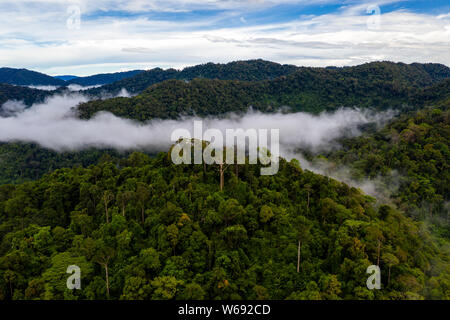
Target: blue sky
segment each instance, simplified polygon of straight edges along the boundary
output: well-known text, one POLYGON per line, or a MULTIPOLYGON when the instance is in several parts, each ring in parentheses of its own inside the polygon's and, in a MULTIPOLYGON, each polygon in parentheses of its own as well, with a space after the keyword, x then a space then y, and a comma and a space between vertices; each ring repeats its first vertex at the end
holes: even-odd
MULTIPOLYGON (((223 27, 238 26, 243 23, 239 18, 243 17, 248 25, 257 25, 262 24, 287 22, 298 19, 302 15, 320 15, 334 13, 338 12, 344 8, 364 1, 285 1, 287 2, 280 1, 280 4, 275 3, 270 6, 261 5, 261 7, 255 6, 239 8, 237 10, 211 7, 197 9, 194 5, 190 11, 188 7, 181 7, 179 12, 172 12, 153 10, 132 11, 118 10, 106 10, 99 8, 85 16, 85 19, 94 20, 107 17, 124 18, 130 18, 145 17, 151 19, 183 22, 213 17, 218 17, 217 23, 211 24, 210 27, 223 27), (235 17, 230 17, 227 12, 233 13, 235 17)), ((417 13, 439 14, 443 12, 448 13, 450 9, 449 1, 439 0, 426 0, 412 1, 404 0, 402 1, 391 1, 381 6, 384 13, 400 10, 406 10, 417 13)), ((377 0, 369 3, 378 4, 377 0)))
POLYGON ((95 73, 158 67, 171 67, 180 68, 210 61, 223 63, 236 60, 261 58, 282 63, 316 66, 339 65, 353 65, 376 60, 387 60, 407 62, 437 62, 450 65, 450 6, 448 1, 438 0, 401 1, 389 0, 371 1, 295 0, 98 0, 0 0, 0 66, 23 67, 51 74, 66 74, 87 75, 95 73))

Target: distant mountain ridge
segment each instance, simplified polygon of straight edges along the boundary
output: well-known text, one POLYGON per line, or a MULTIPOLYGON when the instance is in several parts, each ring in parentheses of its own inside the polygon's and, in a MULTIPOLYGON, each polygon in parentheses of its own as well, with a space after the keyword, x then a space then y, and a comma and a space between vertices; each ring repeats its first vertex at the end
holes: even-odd
POLYGON ((299 67, 292 65, 284 65, 277 63, 258 59, 256 60, 236 61, 224 64, 208 63, 185 68, 181 70, 156 68, 140 73, 136 75, 98 88, 94 88, 86 91, 86 93, 99 96, 103 92, 114 94, 119 93, 123 88, 132 94, 139 94, 150 86, 164 81, 174 79, 188 81, 198 78, 228 80, 253 81, 270 80, 282 76, 286 76, 297 71, 299 67))
MULTIPOLYGON (((237 61, 224 64, 209 63, 185 68, 183 70, 155 68, 147 71, 138 70, 76 78, 72 80, 66 81, 49 77, 60 84, 57 90, 44 92, 37 90, 4 85, 0 86, 0 105, 9 100, 23 100, 27 106, 51 95, 68 92, 66 87, 71 84, 84 86, 101 81, 111 81, 115 78, 124 78, 112 83, 82 91, 93 99, 116 95, 123 89, 140 97, 133 100, 126 100, 126 108, 122 102, 113 106, 111 101, 91 103, 94 108, 82 108, 82 115, 89 117, 91 113, 102 109, 115 111, 118 115, 142 119, 155 116, 172 117, 176 114, 198 112, 205 114, 244 110, 251 106, 264 111, 275 110, 282 106, 293 106, 295 110, 313 111, 326 110, 340 104, 347 105, 380 105, 384 103, 402 104, 408 101, 417 104, 423 103, 425 96, 417 96, 417 91, 450 78, 450 69, 446 65, 429 63, 425 64, 416 63, 410 64, 387 62, 373 62, 351 67, 315 68, 280 64, 259 59, 260 60, 237 61), (133 109, 134 101, 139 101, 139 112, 133 109), (229 107, 222 106, 225 102, 229 107)), ((23 69, 1 68, 0 79, 8 77, 10 82, 13 74, 25 84, 25 75, 48 80, 48 76, 23 69)), ((443 82, 432 90, 428 89, 428 100, 448 89, 448 82, 443 82)))
POLYGON ((54 76, 54 78, 60 79, 66 81, 68 81, 79 77, 72 75, 62 75, 60 76, 54 76))
POLYGON ((72 79, 66 80, 68 84, 76 84, 82 86, 104 85, 112 83, 116 81, 122 80, 126 78, 129 78, 140 73, 144 72, 144 70, 133 70, 131 71, 111 73, 98 74, 90 76, 82 77, 76 77, 72 79))
POLYGON ((4 68, 0 68, 0 83, 23 86, 54 86, 63 87, 72 84, 76 84, 82 86, 88 86, 109 84, 138 74, 145 71, 143 70, 137 70, 122 72, 98 74, 90 76, 82 77, 71 75, 51 76, 38 72, 26 69, 4 68))
POLYGON ((168 80, 174 79, 186 81, 190 81, 197 78, 227 80, 253 81, 272 80, 276 78, 311 69, 334 71, 347 75, 349 70, 359 72, 362 76, 366 74, 370 79, 384 79, 387 74, 390 80, 418 87, 422 87, 450 77, 450 70, 446 65, 430 63, 424 64, 416 63, 410 64, 386 62, 374 62, 352 67, 335 67, 319 68, 299 67, 292 65, 284 65, 273 62, 257 59, 258 60, 236 61, 224 64, 216 63, 207 63, 185 68, 181 70, 156 68, 149 70, 135 70, 122 72, 98 74, 84 77, 79 77, 71 75, 65 75, 52 77, 41 73, 24 69, 0 68, 0 83, 25 86, 55 86, 64 87, 74 83, 83 87, 94 86, 101 86, 89 89, 85 93, 94 96, 100 96, 104 93, 117 94, 124 88, 132 94, 139 94, 152 85, 168 80))
MULTIPOLYGON (((281 76, 271 80, 253 81, 225 80, 198 78, 188 81, 173 79, 154 84, 133 98, 120 98, 92 101, 80 105, 78 109, 81 117, 88 118, 100 111, 109 111, 118 116, 144 121, 155 118, 176 118, 182 115, 196 115, 203 116, 224 114, 230 112, 245 112, 250 108, 264 112, 272 112, 284 107, 290 107, 292 111, 318 112, 335 109, 344 106, 370 107, 403 109, 410 106, 419 107, 438 97, 443 99, 445 92, 449 92, 449 82, 443 79, 450 79, 450 69, 442 65, 405 64, 388 62, 374 62, 353 67, 337 68, 313 68, 301 67, 287 76, 281 76)), ((144 73, 127 80, 128 88, 137 90, 145 81, 134 81, 149 74, 144 73)), ((169 70, 152 70, 153 74, 163 78, 169 70)), ((173 77, 179 77, 179 72, 172 70, 173 77)), ((108 86, 94 89, 100 91, 108 86)))
POLYGON ((65 81, 50 76, 42 73, 25 69, 17 69, 5 67, 6 68, 0 68, 0 83, 25 86, 30 85, 55 86, 65 86, 65 81))

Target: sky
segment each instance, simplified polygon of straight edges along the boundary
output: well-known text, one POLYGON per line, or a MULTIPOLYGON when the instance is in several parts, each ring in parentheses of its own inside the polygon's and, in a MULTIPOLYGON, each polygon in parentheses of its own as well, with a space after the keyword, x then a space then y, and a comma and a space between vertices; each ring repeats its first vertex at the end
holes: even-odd
POLYGON ((338 66, 355 65, 371 61, 387 60, 406 63, 419 62, 443 63, 450 67, 450 2, 446 0, 381 0, 377 1, 329 0, 95 0, 0 0, 0 67, 26 68, 53 75, 74 75, 83 76, 100 73, 159 67, 180 69, 184 67, 208 62, 223 63, 239 60, 260 59, 301 66, 338 66))

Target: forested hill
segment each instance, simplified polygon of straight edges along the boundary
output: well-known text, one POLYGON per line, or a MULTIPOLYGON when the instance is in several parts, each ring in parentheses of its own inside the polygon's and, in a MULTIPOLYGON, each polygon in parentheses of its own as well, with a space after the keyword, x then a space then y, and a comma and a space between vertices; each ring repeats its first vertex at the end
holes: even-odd
POLYGON ((27 88, 28 87, 17 86, 6 84, 0 84, 0 112, 3 104, 9 100, 23 101, 25 105, 29 106, 35 103, 43 102, 47 96, 53 95, 49 91, 27 88))
POLYGON ((260 177, 258 165, 241 165, 237 177, 234 170, 226 170, 224 191, 219 189, 219 175, 217 167, 197 165, 173 165, 166 153, 152 159, 140 154, 134 154, 119 164, 107 162, 87 169, 79 168, 58 170, 38 181, 15 186, 3 185, 0 189, 0 299, 296 299, 448 299, 448 268, 429 235, 421 226, 388 206, 375 207, 373 199, 342 183, 301 169, 296 161, 281 161, 279 174, 260 177), (83 290, 68 290, 66 286, 67 265, 78 265, 83 273, 83 290), (382 290, 368 290, 366 268, 378 262, 381 268, 382 290))
POLYGON ((352 67, 346 67, 335 69, 333 70, 341 70, 343 77, 353 77, 359 79, 364 78, 373 81, 383 81, 381 80, 391 81, 394 83, 407 86, 424 87, 440 81, 446 79, 450 78, 450 68, 441 64, 428 63, 424 64, 417 63, 409 64, 384 61, 385 62, 376 62, 368 63, 352 67))
MULTIPOLYGON (((0 182, 17 182, 0 186, 0 299, 350 299, 450 299, 448 204, 450 80, 447 67, 434 64, 400 64, 381 62, 346 68, 296 68, 293 73, 272 78, 260 72, 265 79, 222 80, 214 78, 206 69, 223 76, 227 73, 215 65, 193 67, 190 72, 201 77, 193 80, 177 78, 180 71, 156 69, 149 71, 159 80, 134 98, 118 98, 79 105, 79 114, 86 119, 102 109, 120 116, 144 121, 153 118, 176 118, 182 114, 208 115, 247 110, 250 106, 269 113, 287 105, 293 110, 320 111, 345 106, 396 108, 404 112, 383 128, 358 138, 342 140, 343 148, 323 154, 331 164, 349 167, 354 178, 377 178, 398 170, 400 188, 392 197, 395 207, 384 205, 341 182, 302 169, 296 160, 281 160, 279 172, 273 176, 260 176, 260 165, 244 165, 226 170, 224 190, 219 187, 220 175, 217 166, 174 165, 166 152, 151 158, 137 152, 128 157, 110 150, 91 150, 62 153, 50 152, 36 145, 16 143, 0 144, 0 182), (66 287, 67 265, 81 266, 83 277, 83 290, 68 291, 66 287), (380 263, 383 290, 368 290, 366 267, 380 263), (429 218, 446 221, 440 225, 428 224, 429 218), (416 213, 421 223, 408 218, 406 213, 416 213), (171 72, 171 80, 162 81, 171 72)), ((28 97, 27 104, 53 93, 0 84, 0 101, 28 97)), ((134 81, 135 90, 142 88, 148 79, 141 77, 142 82, 134 81)))
MULTIPOLYGON (((214 109, 210 105, 215 99, 207 96, 212 94, 225 103, 233 103, 235 111, 245 109, 254 104, 263 110, 269 111, 282 105, 290 105, 302 110, 317 111, 319 103, 329 108, 337 104, 353 104, 358 103, 375 106, 390 102, 397 106, 403 102, 421 88, 435 84, 441 80, 449 78, 450 68, 439 64, 408 64, 385 62, 370 63, 354 67, 334 68, 309 68, 278 64, 262 60, 251 60, 219 64, 210 63, 186 68, 180 71, 173 69, 165 70, 158 68, 142 72, 138 70, 127 72, 97 75, 65 81, 23 69, 2 68, 0 74, 0 106, 9 99, 24 100, 26 105, 42 101, 42 97, 67 92, 66 86, 71 83, 82 85, 94 85, 126 77, 121 80, 82 92, 94 98, 116 95, 124 88, 132 94, 138 94, 155 84, 161 85, 152 89, 156 94, 145 94, 151 101, 163 95, 167 97, 163 102, 157 100, 155 109, 167 107, 166 118, 173 108, 188 113, 192 111, 190 105, 183 105, 186 101, 198 99, 196 90, 204 91, 205 96, 199 107, 200 113, 209 113, 208 109, 214 109), (36 84, 61 86, 57 90, 49 92, 30 91, 20 88, 2 85, 2 81, 22 85, 36 84), (192 87, 185 83, 197 79, 240 80, 229 89, 229 83, 217 81, 195 81, 192 87), (170 101, 173 97, 169 92, 163 92, 171 89, 184 91, 182 101, 170 101), (173 79, 183 81, 164 84, 162 82, 173 79), (253 83, 248 86, 247 81, 253 83), (359 98, 360 93, 365 93, 359 98)), ((149 116, 160 115, 161 111, 144 110, 149 116)), ((141 110, 149 108, 148 102, 146 106, 140 105, 141 110)), ((434 97, 436 92, 430 92, 430 97, 434 97)), ((448 83, 441 90, 448 90, 448 83)), ((413 103, 421 103, 422 99, 413 103)), ((216 110, 219 114, 224 111, 216 110)))
POLYGON ((123 79, 132 77, 140 73, 144 72, 144 70, 133 70, 131 71, 111 73, 99 74, 83 77, 77 77, 66 81, 66 85, 77 84, 81 86, 85 86, 102 85, 109 84, 123 79))
POLYGON ((443 80, 421 90, 419 94, 413 97, 412 102, 413 103, 418 105, 422 104, 426 104, 430 105, 437 104, 444 108, 450 106, 450 78, 446 78, 448 79, 443 80))
POLYGON ((88 77, 80 77, 67 82, 86 86, 100 84, 110 84, 99 89, 97 87, 86 92, 90 94, 96 94, 100 92, 117 93, 123 88, 133 94, 140 93, 151 85, 170 79, 189 80, 196 78, 253 81, 272 79, 295 72, 299 68, 292 65, 284 65, 262 60, 250 60, 246 61, 239 61, 223 64, 208 63, 185 68, 179 71, 174 69, 170 69, 164 70, 160 68, 155 68, 147 71, 137 70, 117 73, 96 75, 88 77))
POLYGON ((136 70, 123 72, 100 74, 84 77, 66 76, 70 78, 67 80, 62 79, 64 76, 54 77, 41 73, 25 69, 4 68, 0 68, 0 84, 7 84, 24 86, 28 85, 55 86, 66 86, 70 84, 77 84, 81 86, 87 86, 109 84, 123 79, 128 78, 143 72, 143 70, 136 70))
MULTIPOLYGON (((450 79, 439 81, 445 74, 446 67, 439 65, 410 65, 387 63, 375 63, 360 66, 330 70, 321 68, 310 68, 291 76, 270 81, 254 82, 223 81, 202 79, 194 80, 189 83, 173 80, 152 86, 144 93, 132 99, 122 98, 92 102, 81 106, 79 110, 82 117, 89 117, 101 110, 109 110, 120 116, 142 120, 157 117, 175 118, 184 113, 195 113, 201 115, 221 113, 232 110, 247 110, 248 106, 259 106, 255 102, 264 101, 266 92, 270 92, 271 101, 284 101, 283 105, 292 105, 301 110, 323 110, 323 106, 342 106, 346 100, 351 105, 361 106, 360 102, 369 99, 363 95, 369 95, 373 102, 385 102, 388 107, 395 106, 394 101, 406 112, 406 105, 416 106, 433 105, 442 109, 450 103, 450 79), (393 69, 400 70, 395 78, 398 82, 411 84, 408 89, 399 91, 404 99, 399 99, 398 96, 382 95, 379 87, 381 83, 392 90, 403 86, 392 81, 384 82, 380 80, 385 71, 387 78, 393 69), (430 77, 409 77, 407 70, 412 66, 412 70, 432 70, 430 77), (353 74, 351 80, 339 80, 342 73, 353 74), (302 104, 289 104, 295 98, 302 99, 302 104), (431 86, 423 88, 412 88, 412 86, 422 86, 431 82, 435 82, 431 86), (362 84, 374 86, 373 90, 359 87, 362 84), (316 103, 313 97, 317 97, 323 104, 316 103), (358 86, 361 97, 357 95, 355 90, 358 86), (351 87, 343 86, 350 81, 351 87), (287 80, 294 77, 295 81, 287 80), (276 89, 282 94, 277 95, 276 89)), ((48 172, 57 168, 96 164, 105 153, 116 157, 116 152, 91 150, 83 152, 56 153, 36 145, 25 143, 8 143, 0 145, 0 183, 16 183, 38 178, 48 172)), ((10 100, 24 100, 27 105, 44 100, 52 93, 18 86, 0 85, 0 104, 10 100)), ((400 156, 407 151, 409 145, 404 145, 402 149, 395 148, 392 152, 400 156)), ((379 144, 383 144, 390 136, 376 135, 379 144)), ((383 158, 381 166, 373 166, 373 168, 385 167, 389 160, 383 158)), ((401 120, 406 125, 413 116, 408 115, 401 120)), ((274 103, 264 110, 269 111, 277 110, 274 103)), ((439 128, 439 123, 432 122, 428 125, 439 128)), ((367 168, 371 168, 372 159, 368 159, 367 168)), ((427 144, 425 140, 421 140, 421 148, 427 144)), ((368 152, 360 156, 370 156, 374 152, 368 152)), ((420 203, 409 202, 420 207, 420 203)), ((342 157, 350 157, 343 152, 342 157)), ((443 143, 449 145, 446 139, 443 143)), ((349 146, 349 151, 355 147, 349 146)), ((426 195, 420 195, 420 200, 426 195)))
POLYGON ((256 81, 270 79, 291 74, 299 68, 292 65, 284 65, 259 59, 259 60, 238 61, 225 64, 221 64, 209 63, 186 68, 180 71, 173 69, 164 70, 160 68, 155 68, 136 75, 132 77, 97 88, 91 89, 85 92, 94 96, 98 96, 105 92, 112 94, 117 94, 123 88, 133 94, 139 94, 151 85, 170 79, 175 79, 187 81, 198 78, 229 80, 256 81))
POLYGON ((4 83, 8 84, 21 85, 44 85, 61 86, 65 85, 65 81, 37 72, 24 69, 4 68, 0 68, 0 84, 4 83))
POLYGON ((225 80, 257 81, 262 80, 267 80, 291 74, 298 70, 300 68, 293 65, 283 65, 276 63, 259 59, 257 60, 237 61, 225 64, 208 63, 185 68, 180 73, 177 79, 184 80, 190 80, 196 78, 218 79, 225 80))
POLYGON ((340 141, 342 148, 321 155, 320 160, 325 156, 332 166, 334 172, 341 165, 351 168, 350 172, 353 180, 364 180, 368 178, 378 180, 382 179, 386 184, 381 188, 388 191, 394 185, 398 185, 398 189, 392 193, 392 198, 402 210, 420 219, 433 219, 437 217, 436 222, 443 220, 445 227, 441 234, 450 240, 450 231, 448 222, 448 204, 450 200, 450 191, 449 187, 450 175, 450 151, 449 147, 450 135, 450 99, 443 104, 439 107, 432 107, 409 114, 405 114, 396 119, 379 131, 359 137, 340 141))
MULTIPOLYGON (((187 81, 197 78, 227 80, 256 81, 269 80, 307 70, 322 70, 325 68, 315 68, 299 67, 291 65, 284 65, 259 59, 258 60, 238 61, 225 64, 219 64, 209 63, 186 68, 180 71, 173 69, 164 70, 157 68, 141 73, 133 77, 129 78, 106 85, 99 88, 93 88, 86 92, 94 96, 99 96, 103 93, 117 94, 123 88, 133 94, 139 94, 151 85, 170 79, 175 79, 187 81)), ((326 70, 333 70, 340 73, 342 77, 354 77, 358 78, 365 77, 374 81, 385 80, 394 81, 399 84, 403 85, 421 87, 429 85, 446 78, 450 78, 450 69, 444 65, 438 64, 420 64, 418 63, 410 64, 386 62, 375 62, 354 67, 334 68, 326 68, 326 70)))
POLYGON ((398 64, 387 62, 376 62, 353 67, 339 68, 300 68, 292 74, 271 80, 255 81, 220 80, 216 79, 195 79, 191 81, 169 80, 151 86, 135 98, 119 98, 100 101, 94 101, 78 106, 81 118, 88 118, 99 111, 109 111, 119 116, 136 119, 143 121, 153 118, 175 118, 184 114, 201 116, 223 114, 229 112, 244 112, 251 107, 265 112, 270 112, 285 106, 290 107, 292 111, 300 111, 317 112, 335 109, 342 106, 350 107, 405 108, 422 106, 448 94, 450 82, 442 79, 450 78, 450 69, 442 65, 398 64))

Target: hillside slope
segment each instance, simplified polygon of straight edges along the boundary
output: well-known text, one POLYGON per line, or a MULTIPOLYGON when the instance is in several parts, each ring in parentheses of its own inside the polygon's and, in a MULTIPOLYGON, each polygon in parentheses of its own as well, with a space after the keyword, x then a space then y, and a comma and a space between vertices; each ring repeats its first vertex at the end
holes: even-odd
POLYGON ((65 81, 37 72, 24 69, 4 68, 0 68, 0 84, 3 83, 17 85, 36 85, 49 86, 47 85, 56 86, 63 86, 65 83, 65 81))
POLYGON ((157 83, 172 79, 176 79, 184 81, 189 81, 196 78, 231 80, 254 81, 273 79, 280 76, 291 74, 296 71, 299 67, 288 65, 284 65, 259 59, 259 60, 238 61, 225 64, 219 64, 209 63, 185 68, 181 71, 173 69, 164 70, 160 68, 152 69, 136 75, 132 77, 103 86, 100 88, 94 88, 87 91, 89 94, 98 96, 104 93, 117 94, 123 88, 132 94, 139 94, 150 86, 157 83))
POLYGON ((200 116, 224 114, 230 112, 244 112, 251 108, 265 112, 271 112, 287 106, 292 111, 304 111, 316 113, 341 107, 371 107, 383 109, 406 109, 423 105, 432 94, 438 94, 437 89, 432 93, 429 88, 435 86, 441 86, 439 94, 448 94, 449 82, 441 79, 450 74, 449 68, 442 66, 447 72, 428 71, 422 66, 379 62, 353 67, 332 69, 322 68, 301 68, 293 74, 263 81, 247 81, 208 79, 195 79, 189 82, 178 80, 170 80, 152 85, 138 96, 131 98, 120 98, 89 102, 78 107, 81 118, 88 118, 100 111, 109 111, 118 116, 144 121, 154 118, 176 118, 182 115, 191 115, 195 114, 200 116), (428 97, 423 96, 426 90, 428 97))
POLYGON ((173 165, 165 153, 152 160, 140 154, 134 154, 119 167, 112 162, 84 169, 61 169, 38 181, 16 186, 0 186, 0 299, 173 299, 393 299, 448 298, 448 268, 429 235, 422 227, 388 206, 375 207, 371 198, 337 181, 301 169, 296 161, 280 163, 280 172, 273 176, 260 176, 258 165, 241 165, 238 177, 232 171, 226 171, 224 192, 219 190, 218 171, 213 167, 173 165), (80 266, 83 273, 83 290, 69 291, 65 285, 66 269, 71 264, 80 266), (368 290, 366 268, 379 260, 382 273, 382 290, 368 290), (107 266, 108 282, 104 276, 107 266))
MULTIPOLYGON (((341 141, 342 148, 324 155, 333 166, 350 166, 353 179, 358 180, 368 178, 372 179, 385 178, 387 185, 383 187, 389 190, 389 184, 393 185, 398 184, 398 190, 392 195, 395 202, 405 211, 422 219, 437 217, 448 221, 448 204, 450 200, 450 191, 448 181, 450 181, 450 152, 449 148, 450 134, 450 100, 446 100, 445 104, 411 113, 402 115, 384 128, 372 134, 367 134, 357 138, 348 139, 341 141)), ((446 224, 445 236, 450 240, 450 233, 448 222, 446 224)))
POLYGON ((22 101, 26 106, 30 106, 35 103, 38 103, 44 101, 46 97, 50 96, 53 92, 48 91, 29 88, 25 87, 6 84, 0 84, 0 111, 3 104, 9 100, 22 101))

